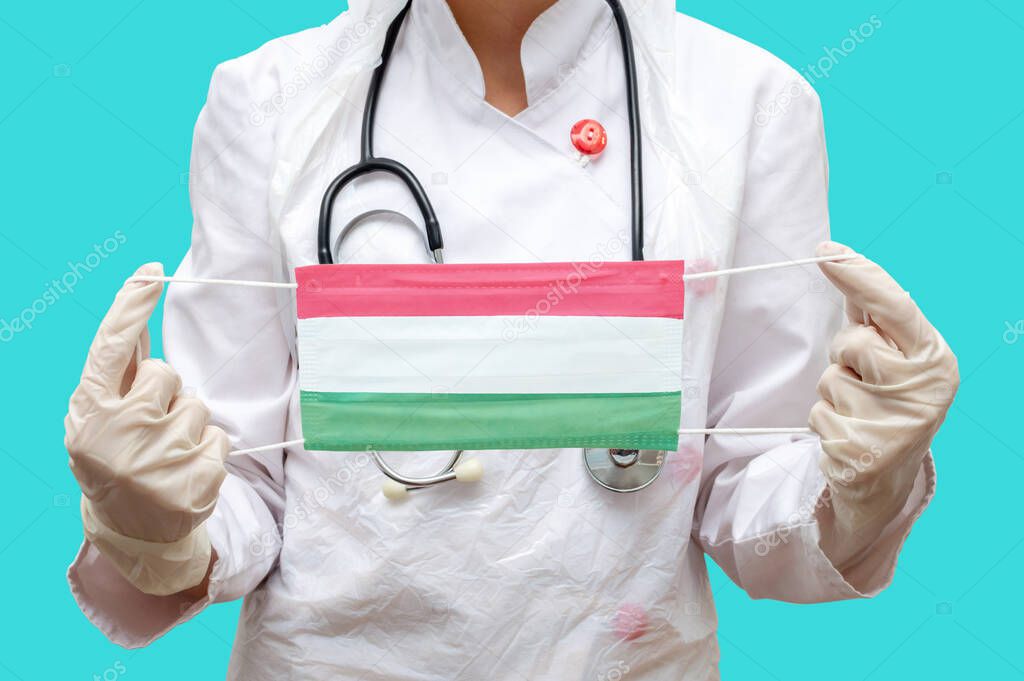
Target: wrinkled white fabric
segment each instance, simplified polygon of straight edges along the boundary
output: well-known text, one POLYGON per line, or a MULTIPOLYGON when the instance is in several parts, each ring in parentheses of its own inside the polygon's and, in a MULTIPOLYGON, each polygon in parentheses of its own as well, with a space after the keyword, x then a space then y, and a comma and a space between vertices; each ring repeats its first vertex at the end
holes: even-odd
MULTIPOLYGON (((203 524, 212 512, 225 471, 223 463, 229 451, 228 437, 221 429, 208 424, 209 412, 199 399, 181 394, 181 378, 165 363, 149 358, 147 324, 164 288, 161 283, 128 283, 121 289, 100 326, 90 348, 80 382, 71 397, 65 423, 65 441, 71 469, 82 490, 81 510, 85 537, 116 567, 122 576, 146 594, 169 595, 199 584, 209 570, 212 547, 203 524)), ((140 268, 139 274, 161 275, 159 265, 140 268)))
MULTIPOLYGON (((380 495, 381 475, 364 454, 311 454, 299 448, 235 458, 207 530, 218 555, 211 577, 211 601, 246 597, 229 673, 231 679, 595 679, 618 674, 643 680, 717 678, 716 620, 703 555, 708 554, 751 596, 806 602, 874 595, 890 582, 900 546, 933 492, 931 459, 923 461, 914 490, 866 553, 856 589, 821 552, 815 507, 825 488, 817 437, 686 437, 655 484, 637 494, 615 495, 589 481, 578 450, 473 453, 488 471, 478 484, 440 486, 395 505, 380 495)), ((531 26, 522 50, 530 107, 512 119, 485 104, 478 65, 442 0, 415 0, 387 72, 378 113, 377 154, 399 158, 422 178, 442 221, 448 262, 628 259, 628 154, 621 52, 604 2, 561 0, 531 26), (596 117, 608 128, 608 150, 583 168, 567 138, 573 122, 596 117)), ((626 3, 638 50, 646 161, 647 259, 686 258, 690 272, 809 256, 828 233, 826 160, 819 100, 795 72, 757 48, 676 12, 670 1, 626 3)), ((196 130, 191 177, 195 230, 180 276, 284 280, 293 267, 316 262, 315 229, 320 197, 332 177, 356 160, 363 97, 385 27, 402 2, 361 2, 328 26, 283 38, 218 68, 196 130)), ((683 337, 683 427, 794 426, 806 421, 842 310, 838 298, 813 266, 688 286, 683 337)), ((287 292, 171 285, 164 329, 168 360, 199 393, 238 448, 300 438, 292 302, 287 292)), ((339 199, 335 235, 354 216, 366 215, 337 250, 339 262, 427 262, 415 206, 403 188, 384 178, 366 177, 339 199)), ((124 646, 142 646, 206 604, 190 604, 181 619, 161 600, 130 593, 87 544, 68 574, 79 605, 106 634, 124 646)), ((384 454, 388 461, 412 475, 432 473, 448 455, 384 454)))

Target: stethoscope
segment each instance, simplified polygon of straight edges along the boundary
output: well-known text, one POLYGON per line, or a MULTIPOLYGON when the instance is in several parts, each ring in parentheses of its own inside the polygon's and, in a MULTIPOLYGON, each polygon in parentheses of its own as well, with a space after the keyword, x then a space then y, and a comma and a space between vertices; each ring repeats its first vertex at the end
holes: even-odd
MULTIPOLYGON (((372 74, 362 116, 360 160, 337 176, 329 185, 322 200, 318 228, 318 258, 320 264, 333 264, 330 231, 334 202, 339 193, 355 179, 373 172, 382 172, 400 179, 413 196, 424 222, 428 249, 435 263, 443 264, 443 241, 439 221, 425 190, 414 173, 401 163, 393 159, 373 156, 373 135, 376 110, 383 78, 398 35, 412 2, 408 1, 387 28, 380 61, 372 74)), ((632 260, 643 260, 644 231, 641 138, 635 56, 628 22, 619 0, 605 0, 613 14, 622 46, 625 68, 630 149, 631 218, 632 260)), ((651 484, 659 476, 666 452, 649 450, 595 449, 583 449, 583 460, 590 475, 600 486, 615 492, 634 492, 651 484)), ((387 464, 378 452, 369 453, 387 480, 382 491, 390 500, 404 497, 410 490, 421 489, 452 480, 477 481, 484 471, 478 460, 462 460, 463 451, 454 452, 443 469, 433 476, 411 477, 403 475, 387 464)))

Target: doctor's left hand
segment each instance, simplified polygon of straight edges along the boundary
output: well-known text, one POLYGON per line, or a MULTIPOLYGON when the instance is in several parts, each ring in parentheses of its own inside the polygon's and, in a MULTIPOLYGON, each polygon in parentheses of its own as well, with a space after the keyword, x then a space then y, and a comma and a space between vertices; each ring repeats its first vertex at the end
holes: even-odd
MULTIPOLYGON (((162 283, 125 283, 105 317, 90 348, 80 383, 71 398, 64 428, 71 469, 82 490, 82 519, 86 538, 138 589, 151 595, 171 595, 202 584, 212 563, 212 547, 203 524, 212 512, 226 473, 223 463, 230 449, 227 434, 209 423, 209 410, 200 399, 182 393, 180 376, 166 363, 148 357, 147 323, 161 296, 162 283)), ((159 264, 141 268, 137 274, 161 275, 159 264)))
MULTIPOLYGON (((906 503, 924 459, 959 386, 958 362, 948 345, 910 297, 880 266, 864 258, 820 264, 823 273, 845 296, 849 325, 837 334, 830 349, 830 365, 819 380, 818 391, 821 399, 810 411, 809 426, 820 436, 823 455, 820 464, 831 492, 831 508, 819 516, 822 549, 840 571, 855 561, 861 551, 871 545, 906 503)), ((817 248, 820 256, 853 252, 845 246, 828 241, 817 248)))

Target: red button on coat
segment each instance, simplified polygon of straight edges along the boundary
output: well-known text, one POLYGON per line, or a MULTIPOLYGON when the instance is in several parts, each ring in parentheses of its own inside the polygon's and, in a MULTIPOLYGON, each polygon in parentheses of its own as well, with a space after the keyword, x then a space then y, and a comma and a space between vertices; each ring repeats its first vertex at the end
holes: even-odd
POLYGON ((603 152, 607 144, 607 134, 603 126, 593 119, 583 119, 574 124, 570 133, 570 138, 574 146, 580 153, 590 156, 596 156, 603 152))

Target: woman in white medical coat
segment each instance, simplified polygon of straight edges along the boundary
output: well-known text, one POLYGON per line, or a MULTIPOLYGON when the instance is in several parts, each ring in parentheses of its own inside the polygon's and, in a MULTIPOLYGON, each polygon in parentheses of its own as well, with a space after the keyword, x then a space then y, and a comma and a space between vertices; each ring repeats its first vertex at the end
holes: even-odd
MULTIPOLYGON (((891 581, 899 548, 934 492, 934 468, 927 448, 957 385, 955 359, 907 297, 870 261, 770 271, 696 283, 687 289, 682 416, 683 427, 792 427, 810 423, 821 436, 684 436, 656 483, 636 494, 614 494, 592 483, 575 449, 476 453, 487 473, 479 484, 443 485, 395 505, 380 495, 381 475, 364 454, 308 453, 299 446, 230 458, 225 478, 220 462, 227 450, 300 439, 292 294, 270 289, 169 285, 163 331, 167 363, 131 360, 123 392, 89 402, 102 349, 145 347, 144 321, 160 293, 160 284, 128 284, 105 325, 117 325, 117 343, 99 335, 68 416, 68 446, 82 490, 87 539, 69 571, 69 583, 82 610, 113 642, 142 647, 213 602, 246 598, 229 672, 230 679, 591 679, 628 669, 631 679, 717 678, 716 618, 703 558, 707 553, 752 597, 814 602, 874 595, 891 581), (893 394, 864 384, 913 374, 933 376, 892 405, 893 394), (192 413, 185 437, 165 435, 177 412, 192 413), (131 394, 150 411, 125 426, 131 394), (843 300, 829 279, 847 295, 853 329, 842 332, 843 300), (864 432, 886 444, 865 462, 864 432), (938 385, 947 391, 936 403, 919 397, 938 385), (912 318, 915 330, 884 328, 912 318), (899 411, 901 429, 886 421, 899 411)), ((376 124, 377 154, 398 158, 422 178, 444 226, 447 263, 629 259, 628 144, 622 54, 608 7, 600 0, 489 4, 450 0, 413 0, 384 81, 376 124), (610 140, 602 156, 581 164, 568 130, 584 117, 602 122, 610 140)), ((828 238, 828 171, 819 99, 797 72, 758 48, 675 11, 670 0, 624 1, 636 45, 644 138, 647 259, 686 259, 688 269, 715 269, 806 257, 828 238)), ((178 276, 287 281, 293 268, 317 262, 315 229, 320 198, 330 179, 357 159, 362 103, 386 28, 404 2, 352 0, 350 10, 324 26, 275 40, 217 68, 195 132, 190 189, 195 221, 192 243, 178 276)), ((334 232, 360 217, 337 248, 335 262, 427 262, 418 211, 405 189, 390 178, 362 178, 339 199, 334 232)), ((389 455, 409 473, 431 473, 449 454, 389 455)))

